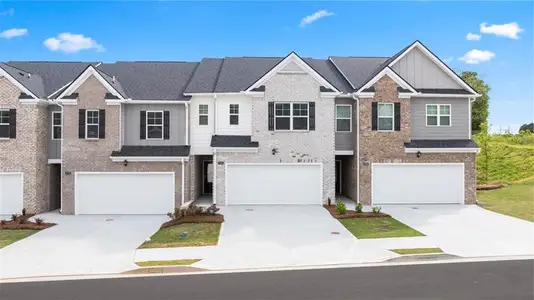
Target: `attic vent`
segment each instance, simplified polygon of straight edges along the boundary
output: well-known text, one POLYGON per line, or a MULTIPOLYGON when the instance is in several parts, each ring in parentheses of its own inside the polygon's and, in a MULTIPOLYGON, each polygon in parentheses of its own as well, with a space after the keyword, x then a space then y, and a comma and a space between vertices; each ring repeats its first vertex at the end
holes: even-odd
POLYGON ((31 79, 31 74, 28 73, 27 75, 28 79, 31 79))
POLYGON ((112 83, 115 83, 115 76, 112 76, 112 83))

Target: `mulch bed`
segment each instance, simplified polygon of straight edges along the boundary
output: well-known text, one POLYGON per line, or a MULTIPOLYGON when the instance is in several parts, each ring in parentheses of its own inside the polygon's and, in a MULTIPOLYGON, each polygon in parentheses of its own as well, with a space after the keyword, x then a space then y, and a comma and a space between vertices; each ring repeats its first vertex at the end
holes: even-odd
POLYGON ((0 229, 25 229, 40 230, 48 228, 53 226, 57 224, 54 223, 45 223, 37 224, 33 222, 26 222, 22 223, 11 221, 4 221, 3 224, 0 224, 0 229))
POLYGON ((503 184, 484 184, 480 185, 477 185, 476 190, 492 190, 499 189, 505 187, 505 185, 503 184))
POLYGON ((179 219, 171 220, 166 222, 161 225, 161 228, 164 228, 173 226, 186 223, 223 223, 224 221, 224 216, 220 214, 217 214, 213 215, 206 215, 186 216, 179 219))
POLYGON ((352 210, 347 210, 344 214, 340 214, 337 210, 335 205, 333 205, 329 206, 325 205, 325 209, 327 209, 332 216, 337 219, 359 218, 377 218, 390 217, 390 215, 380 212, 381 213, 365 212, 357 213, 356 211, 352 210))

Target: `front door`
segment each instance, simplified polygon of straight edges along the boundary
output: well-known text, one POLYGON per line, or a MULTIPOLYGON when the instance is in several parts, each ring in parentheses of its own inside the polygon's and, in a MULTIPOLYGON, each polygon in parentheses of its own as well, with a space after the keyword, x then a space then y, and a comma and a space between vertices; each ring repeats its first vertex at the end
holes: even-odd
POLYGON ((335 190, 336 194, 341 194, 341 175, 342 173, 341 160, 336 160, 335 163, 335 171, 336 175, 335 180, 335 190))
POLYGON ((213 171, 213 162, 210 160, 204 160, 203 163, 203 194, 212 194, 213 192, 213 180, 214 176, 213 171))

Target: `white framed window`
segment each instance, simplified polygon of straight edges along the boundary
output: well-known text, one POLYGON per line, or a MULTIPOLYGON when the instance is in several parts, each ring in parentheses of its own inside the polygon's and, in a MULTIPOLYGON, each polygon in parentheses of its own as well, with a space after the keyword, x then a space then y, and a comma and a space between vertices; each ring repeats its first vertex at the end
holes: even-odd
POLYGON ((239 125, 239 104, 230 104, 229 107, 229 121, 230 125, 239 125))
POLYGON ((54 111, 56 112, 52 112, 52 140, 58 140, 62 138, 62 112, 60 111, 54 111))
POLYGON ((451 126, 451 104, 426 104, 426 126, 451 126))
POLYGON ((339 132, 351 132, 352 126, 352 106, 350 105, 343 105, 339 104, 341 105, 336 105, 336 131, 339 132))
POLYGON ((163 111, 147 111, 146 114, 146 136, 147 140, 150 139, 160 140, 163 139, 163 120, 164 116, 163 111))
POLYGON ((377 127, 378 131, 394 131, 394 103, 377 103, 377 127))
POLYGON ((275 103, 275 112, 274 116, 275 122, 275 131, 305 131, 309 130, 309 103, 275 103))
POLYGON ((86 132, 85 137, 86 135, 86 139, 98 139, 99 137, 99 110, 86 110, 86 129, 85 127, 86 132))
POLYGON ((208 112, 209 112, 207 104, 199 104, 199 125, 208 125, 208 112))
POLYGON ((10 113, 9 109, 0 109, 0 138, 5 139, 10 138, 10 113))

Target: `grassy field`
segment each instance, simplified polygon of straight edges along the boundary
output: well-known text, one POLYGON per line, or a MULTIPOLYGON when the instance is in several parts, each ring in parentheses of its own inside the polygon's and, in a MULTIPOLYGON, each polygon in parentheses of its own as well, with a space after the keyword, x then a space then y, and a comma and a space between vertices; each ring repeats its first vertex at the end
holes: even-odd
POLYGON ((489 210, 526 220, 530 221, 534 221, 534 178, 530 178, 513 184, 507 187, 495 190, 485 191, 477 191, 477 199, 482 202, 481 206, 489 210))

